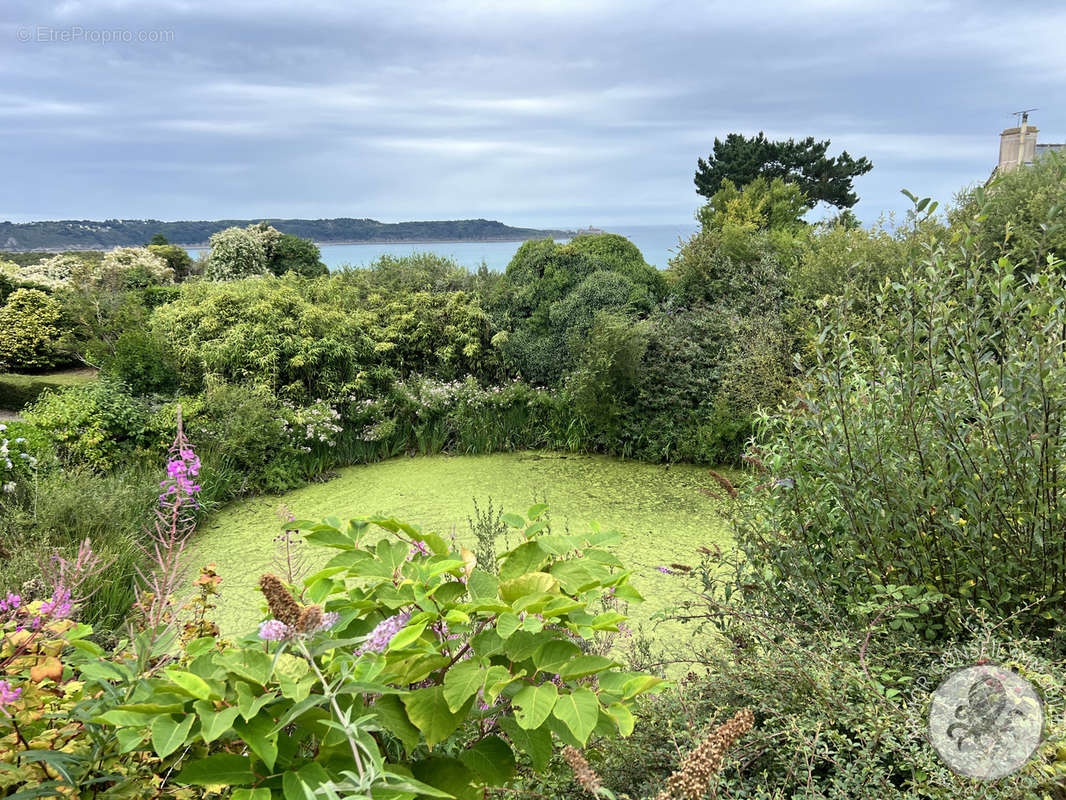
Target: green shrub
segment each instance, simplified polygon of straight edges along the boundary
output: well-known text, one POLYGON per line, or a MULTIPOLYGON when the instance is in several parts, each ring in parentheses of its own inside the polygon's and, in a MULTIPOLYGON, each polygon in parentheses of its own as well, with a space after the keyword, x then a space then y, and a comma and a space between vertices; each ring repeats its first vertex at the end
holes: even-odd
POLYGON ((180 401, 186 434, 195 445, 204 465, 200 481, 203 487, 202 502, 212 504, 254 492, 281 492, 295 487, 303 481, 295 442, 289 433, 283 407, 267 387, 260 384, 228 384, 212 381, 202 394, 166 404, 152 415, 150 427, 155 445, 163 450, 176 424, 176 408, 180 401))
POLYGON ((148 434, 149 405, 145 400, 131 396, 121 381, 101 380, 92 384, 67 388, 45 394, 25 412, 26 420, 52 436, 62 460, 71 465, 83 464, 98 470, 112 469, 126 459, 134 457, 151 443, 148 434))
POLYGON ((49 468, 46 453, 40 445, 30 449, 40 457, 40 474, 36 483, 30 482, 19 495, 17 506, 9 507, 0 522, 0 545, 7 553, 0 576, 0 592, 19 591, 25 583, 39 580, 42 564, 55 552, 70 558, 86 538, 91 539, 95 551, 110 562, 109 570, 83 587, 87 600, 82 604, 81 619, 105 630, 121 628, 126 619, 133 596, 134 569, 141 561, 136 545, 143 529, 150 524, 152 511, 158 501, 158 477, 137 467, 126 467, 108 474, 101 474, 84 465, 63 470, 49 468))
POLYGON ((299 277, 257 279, 219 284, 206 283, 184 284, 179 299, 157 309, 150 320, 153 333, 170 344, 179 369, 182 387, 192 393, 200 392, 208 375, 230 383, 261 383, 284 398, 300 402, 340 394, 355 387, 362 367, 370 362, 372 343, 352 320, 353 309, 337 304, 316 303, 303 295, 299 277))
POLYGON ((242 279, 248 277, 267 274, 274 247, 281 235, 276 229, 263 223, 242 228, 232 227, 212 234, 209 241, 210 249, 203 271, 204 278, 211 281, 226 281, 242 279))
POLYGON ((178 376, 170 348, 153 333, 142 329, 136 328, 122 332, 115 344, 114 353, 105 363, 106 371, 123 382, 137 395, 172 391, 178 386, 178 376))
POLYGON ((949 215, 954 227, 972 229, 975 235, 974 243, 984 258, 991 261, 1005 255, 1028 272, 1038 272, 1047 268, 1048 257, 1053 255, 1062 260, 1066 259, 1066 166, 1066 160, 1061 153, 1049 152, 1034 164, 999 175, 987 188, 974 188, 961 193, 949 215))
POLYGON ((8 296, 5 305, 0 308, 0 369, 10 370, 37 371, 53 367, 61 360, 60 341, 63 334, 62 310, 58 301, 38 289, 17 289, 8 296))
POLYGON ((192 275, 194 271, 194 263, 187 250, 180 246, 165 243, 161 244, 149 244, 147 248, 152 254, 163 260, 171 271, 175 280, 180 281, 184 280, 192 275))
POLYGON ((623 419, 632 408, 639 379, 641 361, 647 346, 646 326, 634 324, 628 319, 602 311, 597 315, 586 340, 577 366, 568 379, 567 388, 573 400, 575 412, 580 417, 589 436, 588 447, 610 448, 618 442, 623 419))
POLYGON ((281 234, 275 242, 267 264, 267 269, 276 276, 291 272, 309 278, 316 277, 328 274, 328 269, 322 261, 319 248, 311 241, 288 234, 281 234))
POLYGON ((511 784, 519 754, 544 767, 557 741, 580 748, 592 737, 628 736, 633 730, 632 705, 663 682, 657 677, 628 670, 597 652, 626 619, 617 604, 642 599, 628 584, 629 574, 607 550, 621 535, 592 526, 586 534, 547 534, 544 504, 503 518, 521 543, 500 555, 498 576, 479 569, 468 549, 449 546, 443 537, 388 518, 290 524, 306 532, 309 542, 336 550, 330 571, 309 578, 296 592, 271 574, 259 579, 271 616, 254 635, 232 644, 218 641, 206 616, 218 577, 208 571, 179 645, 174 624, 142 622, 139 633, 111 654, 85 639, 92 632, 33 602, 0 617, 0 654, 18 649, 19 658, 0 657, 6 712, 0 716, 0 758, 9 766, 0 779, 42 795, 52 789, 66 794, 91 785, 105 793, 127 797, 190 798, 207 785, 238 796, 454 797, 472 799, 511 784), (30 741, 52 743, 64 757, 41 759, 30 741), (21 619, 33 613, 42 621, 34 634, 21 633, 21 619), (40 691, 42 669, 58 692, 40 691), (21 696, 11 705, 12 685, 21 696))
POLYGON ((940 246, 876 301, 877 314, 863 337, 851 330, 847 311, 831 315, 799 386, 800 400, 792 407, 758 420, 761 458, 780 488, 771 495, 765 514, 740 537, 754 564, 778 577, 782 605, 793 608, 800 588, 815 586, 825 607, 838 614, 860 614, 892 593, 887 587, 914 587, 907 592, 943 594, 953 602, 946 611, 893 619, 896 626, 935 638, 959 626, 969 604, 1006 618, 1021 607, 1013 622, 1025 633, 1045 632, 1054 627, 1066 590, 1066 539, 1056 533, 1066 528, 1066 507, 1058 465, 1066 455, 1066 284, 1059 266, 1028 276, 1004 258, 990 263, 975 253, 972 240, 962 239, 956 250, 940 246))

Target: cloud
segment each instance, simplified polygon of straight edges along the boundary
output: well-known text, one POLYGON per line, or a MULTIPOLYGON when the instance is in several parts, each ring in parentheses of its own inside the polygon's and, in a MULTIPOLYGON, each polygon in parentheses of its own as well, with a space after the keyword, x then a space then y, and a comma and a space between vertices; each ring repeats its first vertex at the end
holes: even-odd
POLYGON ((987 177, 1012 110, 1036 105, 1042 141, 1066 140, 1066 110, 1061 89, 1066 73, 1058 32, 1066 27, 1066 8, 1049 1, 1007 6, 986 0, 763 0, 707 2, 428 0, 424 2, 284 0, 70 0, 51 6, 31 0, 7 0, 0 23, 0 145, 5 151, 5 182, 20 189, 4 206, 10 218, 107 217, 206 218, 273 216, 369 216, 390 219, 505 217, 515 224, 546 225, 689 222, 699 201, 691 181, 697 157, 708 154, 715 138, 733 132, 832 139, 832 149, 871 157, 876 170, 857 181, 863 218, 905 208, 901 185, 947 200, 959 186, 987 177), (166 42, 20 42, 19 30, 36 28, 172 32, 166 42))

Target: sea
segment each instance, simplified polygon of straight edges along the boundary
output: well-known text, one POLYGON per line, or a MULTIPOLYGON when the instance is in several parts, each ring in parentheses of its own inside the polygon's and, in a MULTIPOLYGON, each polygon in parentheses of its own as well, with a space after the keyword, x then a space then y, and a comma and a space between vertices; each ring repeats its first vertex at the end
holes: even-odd
MULTIPOLYGON (((419 252, 430 252, 451 258, 461 265, 476 271, 483 262, 492 271, 504 271, 520 245, 522 241, 472 241, 462 242, 373 243, 369 244, 320 244, 322 261, 332 270, 347 266, 359 267, 368 265, 384 255, 404 256, 419 252)), ((661 269, 665 269, 682 244, 699 229, 695 223, 675 225, 647 225, 603 227, 603 231, 620 234, 631 240, 641 252, 648 263, 661 269)), ((202 251, 191 249, 190 253, 195 259, 202 251)))

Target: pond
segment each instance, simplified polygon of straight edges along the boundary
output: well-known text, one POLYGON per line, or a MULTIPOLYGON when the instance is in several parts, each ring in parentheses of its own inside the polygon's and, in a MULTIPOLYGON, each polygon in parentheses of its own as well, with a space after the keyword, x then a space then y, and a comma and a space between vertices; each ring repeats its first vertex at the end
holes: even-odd
MULTIPOLYGON (((474 500, 484 509, 489 501, 509 512, 522 513, 535 502, 548 502, 553 528, 579 532, 592 520, 626 534, 615 554, 635 573, 633 583, 648 601, 631 609, 633 622, 648 631, 651 615, 686 596, 677 577, 662 574, 656 567, 672 563, 695 564, 699 545, 727 544, 729 535, 718 511, 718 502, 700 491, 714 485, 705 468, 688 465, 656 465, 607 457, 541 452, 523 452, 476 456, 401 457, 374 464, 345 468, 329 482, 306 486, 280 496, 259 497, 233 502, 203 521, 189 548, 191 567, 214 562, 222 581, 216 617, 224 635, 235 636, 254 630, 264 608, 256 584, 261 573, 276 570, 274 537, 283 531, 279 509, 284 504, 298 519, 349 518, 381 514, 414 523, 473 547, 474 539, 467 519, 473 516, 474 500)), ((304 547, 308 575, 333 553, 322 548, 304 547)))

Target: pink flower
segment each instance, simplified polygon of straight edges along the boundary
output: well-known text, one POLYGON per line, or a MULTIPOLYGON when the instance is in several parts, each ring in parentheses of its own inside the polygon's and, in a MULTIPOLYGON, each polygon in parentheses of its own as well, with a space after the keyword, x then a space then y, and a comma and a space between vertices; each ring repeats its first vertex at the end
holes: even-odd
POLYGON ((13 688, 8 681, 0 681, 0 711, 7 713, 5 706, 14 702, 18 699, 22 691, 21 687, 13 688))
POLYGON ((406 626, 411 616, 410 612, 404 612, 388 618, 379 623, 368 636, 362 647, 356 649, 355 655, 359 656, 367 652, 383 652, 396 634, 406 626))

